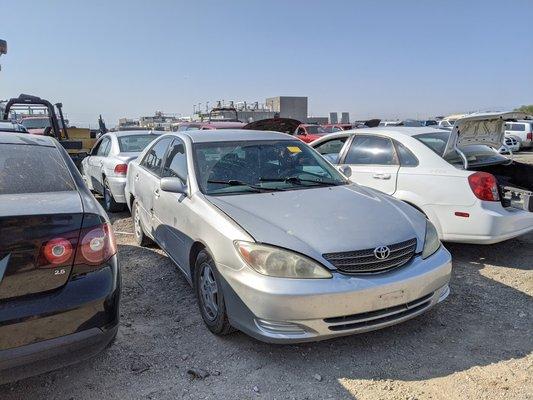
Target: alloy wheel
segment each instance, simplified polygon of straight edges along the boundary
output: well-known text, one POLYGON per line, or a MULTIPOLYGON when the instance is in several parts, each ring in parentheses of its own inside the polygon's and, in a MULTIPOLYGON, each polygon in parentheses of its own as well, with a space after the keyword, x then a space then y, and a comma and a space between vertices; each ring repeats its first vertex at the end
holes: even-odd
POLYGON ((219 311, 218 308, 218 287, 212 267, 207 263, 203 263, 201 267, 200 278, 200 295, 202 308, 206 317, 211 321, 216 320, 219 311))

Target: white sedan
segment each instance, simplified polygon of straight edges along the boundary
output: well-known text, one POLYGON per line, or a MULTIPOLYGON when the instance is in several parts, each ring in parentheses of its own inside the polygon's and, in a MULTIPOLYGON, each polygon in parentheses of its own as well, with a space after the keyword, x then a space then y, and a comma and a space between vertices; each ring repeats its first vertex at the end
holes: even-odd
POLYGON ((493 113, 473 115, 457 120, 452 131, 421 127, 395 127, 360 129, 331 134, 314 141, 311 146, 333 163, 341 166, 348 165, 352 170, 351 180, 362 185, 377 189, 404 201, 423 212, 436 227, 442 240, 456 242, 487 244, 500 242, 533 231, 533 166, 512 161, 497 152, 494 148, 499 148, 503 140, 505 120, 521 118, 517 113, 493 113))

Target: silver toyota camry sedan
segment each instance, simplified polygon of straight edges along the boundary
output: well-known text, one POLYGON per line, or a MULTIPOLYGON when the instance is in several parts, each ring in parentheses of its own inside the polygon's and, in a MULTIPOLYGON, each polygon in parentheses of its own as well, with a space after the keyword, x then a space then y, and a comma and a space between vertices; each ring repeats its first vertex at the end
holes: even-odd
POLYGON ((409 319, 427 311, 448 296, 452 257, 439 241, 435 228, 423 215, 412 207, 377 191, 354 184, 306 144, 288 135, 272 132, 234 130, 230 131, 186 131, 164 135, 150 145, 128 168, 125 195, 134 221, 136 241, 142 245, 154 240, 181 269, 194 288, 205 325, 215 334, 225 334, 237 329, 266 342, 298 342, 318 340, 383 328, 409 319))

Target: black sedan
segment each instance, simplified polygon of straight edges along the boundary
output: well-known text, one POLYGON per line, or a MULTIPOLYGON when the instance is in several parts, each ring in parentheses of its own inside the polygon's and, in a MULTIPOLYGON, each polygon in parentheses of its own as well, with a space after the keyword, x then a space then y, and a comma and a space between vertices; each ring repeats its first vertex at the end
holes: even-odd
POLYGON ((0 384, 37 374, 79 361, 103 350, 117 335, 119 314, 120 280, 116 244, 108 217, 87 188, 75 166, 62 146, 54 138, 17 133, 0 133, 0 384))

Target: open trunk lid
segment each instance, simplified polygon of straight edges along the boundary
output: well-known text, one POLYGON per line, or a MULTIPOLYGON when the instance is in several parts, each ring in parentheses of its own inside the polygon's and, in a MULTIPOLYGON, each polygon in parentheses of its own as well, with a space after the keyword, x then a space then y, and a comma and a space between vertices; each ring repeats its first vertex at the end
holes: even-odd
POLYGON ((82 226, 83 212, 82 203, 77 191, 69 192, 20 194, 14 195, 0 195, 2 210, 0 214, 0 302, 4 300, 53 290, 62 286, 67 282, 72 268, 75 250, 74 245, 70 256, 64 260, 55 257, 53 264, 47 258, 46 251, 60 251, 61 247, 48 246, 45 251, 46 244, 58 244, 53 239, 63 238, 72 242, 76 243, 82 226))
MULTIPOLYGON (((461 149, 468 146, 477 145, 485 145, 497 149, 501 147, 504 139, 505 127, 505 122, 512 120, 523 119, 527 114, 519 112, 494 112, 492 113, 479 113, 471 114, 457 120, 454 125, 444 152, 444 156, 456 150, 460 155, 463 154, 461 149)), ((465 157, 462 157, 465 165, 466 170, 468 167, 468 163, 465 157)))

